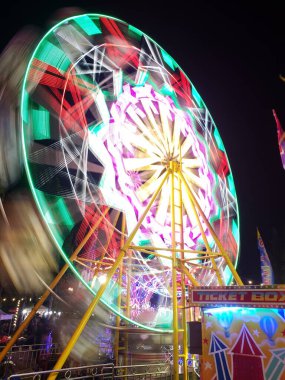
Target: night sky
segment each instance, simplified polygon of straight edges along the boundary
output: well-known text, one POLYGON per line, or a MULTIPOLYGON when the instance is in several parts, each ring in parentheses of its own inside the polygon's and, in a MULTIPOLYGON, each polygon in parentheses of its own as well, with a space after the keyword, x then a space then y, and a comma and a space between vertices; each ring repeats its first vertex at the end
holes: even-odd
POLYGON ((258 226, 275 268, 279 266, 278 254, 270 252, 269 248, 273 247, 273 235, 278 236, 279 242, 285 234, 285 172, 282 167, 278 149, 276 128, 272 113, 274 107, 285 130, 285 82, 281 81, 279 74, 285 75, 285 52, 284 13, 277 1, 266 2, 264 6, 259 2, 258 7, 245 2, 185 1, 174 1, 170 4, 162 0, 144 1, 105 0, 81 1, 27 1, 7 2, 5 7, 1 6, 0 27, 0 45, 1 51, 15 33, 26 25, 36 25, 42 35, 51 27, 56 10, 63 7, 79 7, 91 13, 101 13, 119 18, 135 26, 150 36, 166 50, 178 63, 186 73, 202 97, 213 117, 223 139, 234 177, 238 199, 240 215, 241 249, 238 271, 245 282, 249 279, 260 282, 260 266, 256 240, 256 227, 258 226))

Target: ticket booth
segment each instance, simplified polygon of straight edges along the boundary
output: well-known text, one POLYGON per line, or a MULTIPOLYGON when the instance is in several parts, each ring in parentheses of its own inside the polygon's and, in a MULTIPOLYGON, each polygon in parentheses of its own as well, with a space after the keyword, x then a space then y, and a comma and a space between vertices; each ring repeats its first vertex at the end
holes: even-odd
POLYGON ((275 285, 273 286, 257 286, 202 288, 189 289, 190 304, 194 306, 200 306, 202 313, 202 354, 200 362, 201 380, 285 380, 285 285, 275 285))

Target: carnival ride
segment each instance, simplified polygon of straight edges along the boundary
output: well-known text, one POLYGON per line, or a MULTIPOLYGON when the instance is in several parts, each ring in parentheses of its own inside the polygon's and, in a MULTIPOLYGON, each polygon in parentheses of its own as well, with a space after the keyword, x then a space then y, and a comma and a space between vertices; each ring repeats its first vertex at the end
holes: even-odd
MULTIPOLYGON (((116 360, 118 360, 120 323, 121 318, 143 330, 173 333, 174 379, 178 378, 178 359, 181 355, 186 369, 187 351, 187 287, 225 285, 233 281, 241 285, 241 280, 235 269, 238 257, 239 241, 238 209, 233 178, 221 137, 206 106, 193 85, 172 57, 146 34, 119 19, 93 14, 70 17, 56 25, 42 38, 31 59, 25 76, 22 97, 22 116, 23 148, 27 173, 34 197, 46 225, 66 263, 49 287, 52 290, 69 267, 94 296, 93 300, 54 368, 61 368, 89 319, 96 304, 100 301, 117 315, 115 343, 116 360), (184 353, 177 352, 180 344, 184 353)), ((23 324, 22 329, 26 326, 49 294, 49 288, 23 324)), ((10 348, 17 338, 17 332, 10 343, 10 348)))

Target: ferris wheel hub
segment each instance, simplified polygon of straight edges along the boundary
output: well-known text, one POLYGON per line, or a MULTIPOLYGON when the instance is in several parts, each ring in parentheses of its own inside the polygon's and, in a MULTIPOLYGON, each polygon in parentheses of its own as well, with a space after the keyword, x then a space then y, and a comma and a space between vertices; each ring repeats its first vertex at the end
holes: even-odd
POLYGON ((175 160, 171 160, 170 162, 169 160, 169 167, 172 172, 178 172, 180 170, 181 164, 181 163, 175 160))

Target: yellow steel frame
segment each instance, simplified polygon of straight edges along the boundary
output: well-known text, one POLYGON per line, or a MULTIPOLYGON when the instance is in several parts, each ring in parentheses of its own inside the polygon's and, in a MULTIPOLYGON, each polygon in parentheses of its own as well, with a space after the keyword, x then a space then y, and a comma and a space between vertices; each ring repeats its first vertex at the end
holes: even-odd
MULTIPOLYGON (((187 380, 187 362, 188 354, 186 312, 185 280, 187 277, 193 286, 199 286, 200 284, 188 268, 187 263, 191 262, 191 266, 199 267, 202 265, 193 261, 209 260, 212 265, 204 268, 215 272, 219 285, 223 285, 224 281, 217 267, 215 257, 222 257, 228 266, 237 284, 242 286, 242 282, 220 241, 192 192, 190 187, 181 170, 181 162, 171 161, 166 164, 166 169, 160 184, 152 196, 137 224, 125 241, 125 220, 123 216, 122 227, 121 250, 116 260, 107 272, 107 278, 105 283, 101 285, 96 295, 89 306, 55 365, 54 370, 61 369, 82 332, 113 275, 119 270, 118 282, 121 286, 123 269, 122 265, 124 257, 128 257, 127 271, 131 270, 131 256, 133 250, 149 253, 159 257, 167 258, 171 262, 172 274, 173 318, 173 380, 179 380, 179 357, 183 357, 184 369, 184 380, 187 380), (148 212, 169 178, 170 189, 171 218, 172 238, 172 247, 168 249, 157 247, 141 247, 133 245, 133 240, 148 212), (182 214, 184 190, 191 204, 207 251, 184 250, 183 221, 182 214), (200 217, 207 227, 218 248, 218 252, 212 252, 203 229, 200 217), (177 273, 180 273, 181 300, 179 305, 177 296, 178 290, 177 273), (185 252, 200 253, 199 258, 185 259, 185 252), (160 250, 172 252, 170 257, 159 253, 160 250), (179 344, 183 348, 183 353, 179 355, 179 344)), ((58 283, 68 268, 66 263, 29 315, 18 329, 10 341, 0 354, 0 363, 31 320, 52 290, 58 283)), ((106 215, 108 208, 106 208, 100 217, 71 256, 70 260, 75 262, 79 253, 106 215)), ((116 366, 119 360, 119 328, 120 320, 118 316, 116 320, 115 351, 116 366)), ((126 316, 130 317, 130 272, 128 272, 126 307, 126 316)), ((125 347, 124 364, 127 365, 127 341, 125 347)), ((58 372, 49 375, 48 380, 56 379, 58 372)), ((121 307, 121 299, 119 295, 117 307, 121 307)), ((96 273, 100 264, 96 263, 96 273)))

